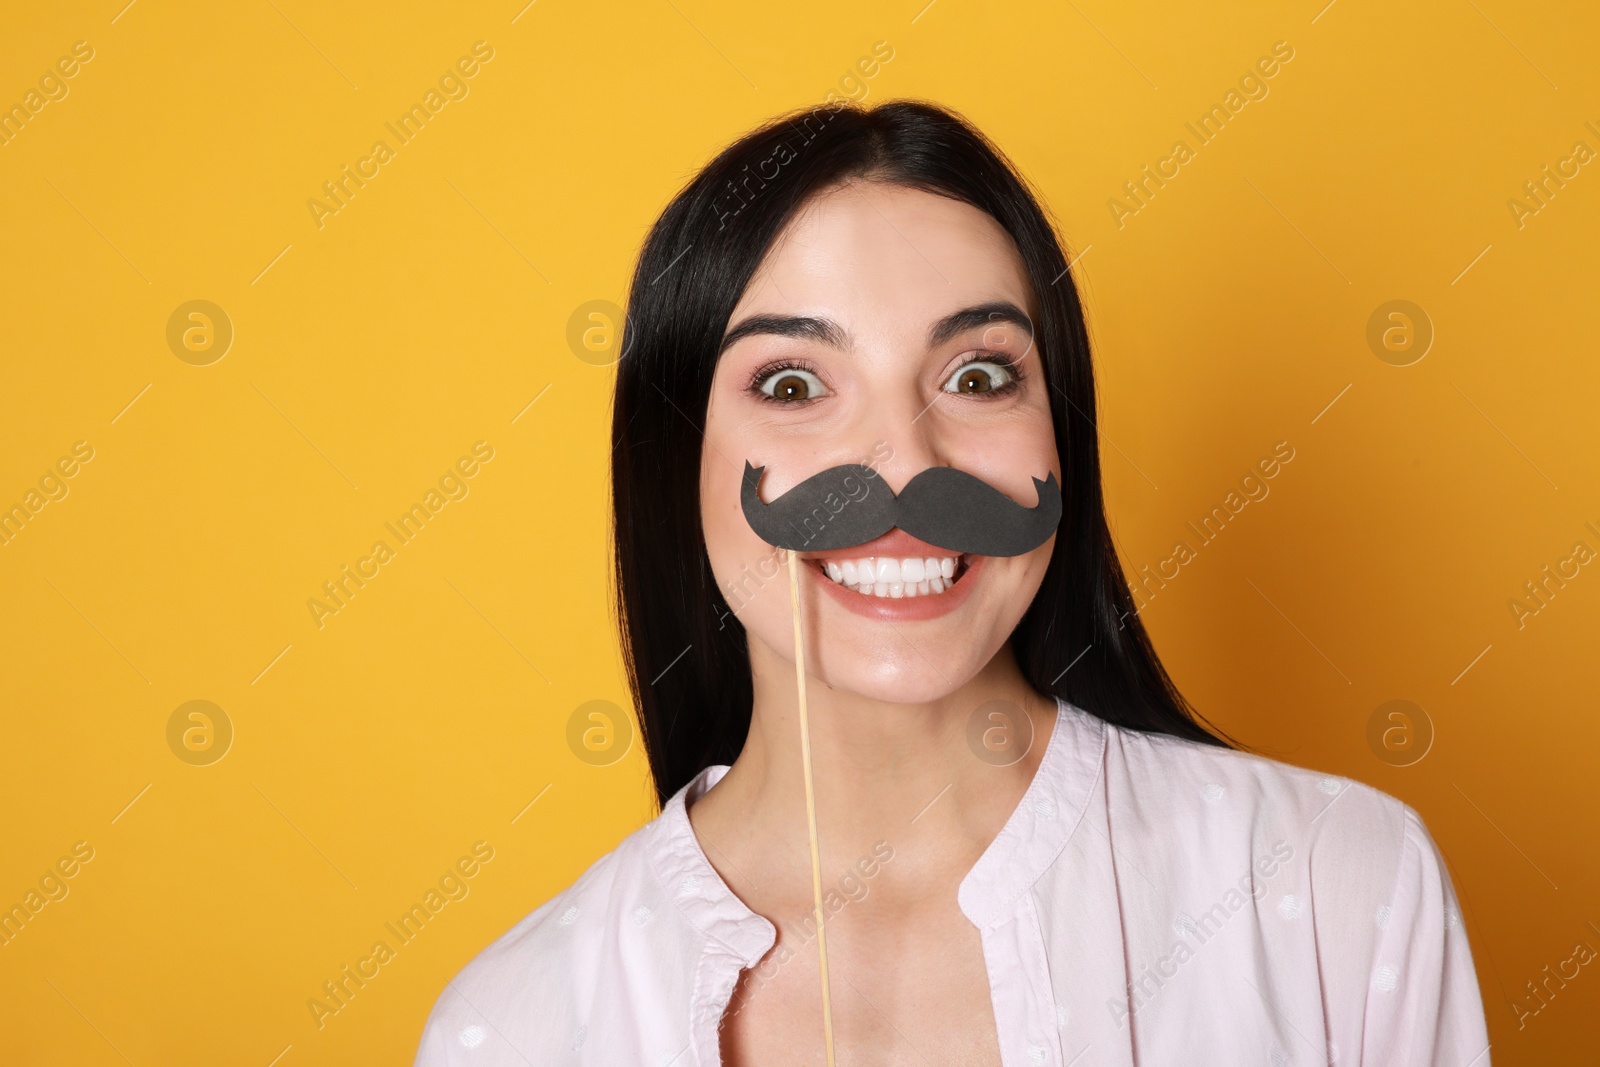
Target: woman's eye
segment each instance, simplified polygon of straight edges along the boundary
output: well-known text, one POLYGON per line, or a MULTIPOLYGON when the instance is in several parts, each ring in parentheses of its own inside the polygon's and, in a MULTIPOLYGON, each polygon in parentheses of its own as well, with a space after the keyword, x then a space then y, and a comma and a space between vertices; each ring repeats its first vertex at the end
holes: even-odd
POLYGON ((953 373, 943 387, 946 392, 966 394, 978 394, 996 391, 1011 383, 1016 378, 1010 369, 999 363, 984 361, 976 361, 964 365, 953 373))
POLYGON ((759 384, 760 392, 779 401, 798 401, 814 399, 827 395, 827 389, 816 375, 809 371, 797 368, 785 368, 766 376, 759 384))

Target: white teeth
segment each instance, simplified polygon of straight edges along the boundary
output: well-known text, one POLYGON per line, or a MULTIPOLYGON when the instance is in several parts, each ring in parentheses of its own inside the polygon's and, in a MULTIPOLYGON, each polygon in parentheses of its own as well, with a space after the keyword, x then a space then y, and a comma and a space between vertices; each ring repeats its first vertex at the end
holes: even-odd
POLYGON ((822 570, 831 580, 863 595, 890 598, 908 598, 942 594, 953 585, 959 557, 898 558, 868 557, 851 560, 820 560, 822 570))

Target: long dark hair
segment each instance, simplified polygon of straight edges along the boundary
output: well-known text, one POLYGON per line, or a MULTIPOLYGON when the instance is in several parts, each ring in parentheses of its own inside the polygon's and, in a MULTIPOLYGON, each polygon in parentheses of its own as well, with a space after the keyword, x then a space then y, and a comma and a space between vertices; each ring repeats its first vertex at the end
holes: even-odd
POLYGON ((1010 638, 1023 674, 1040 694, 1058 696, 1116 725, 1218 745, 1227 743, 1205 728, 1166 674, 1136 612, 1104 515, 1089 340, 1076 287, 1051 223, 1012 165, 982 134, 954 113, 926 103, 896 100, 870 108, 845 103, 796 112, 757 129, 725 149, 671 200, 646 239, 632 279, 614 399, 612 434, 613 545, 618 616, 627 668, 659 800, 663 803, 707 765, 734 762, 747 737, 753 700, 746 634, 714 580, 702 534, 699 495, 703 426, 720 343, 731 313, 773 240, 809 197, 846 179, 868 177, 963 201, 996 218, 1018 247, 1042 313, 1035 327, 1043 378, 1048 382, 1066 507, 1041 589, 1010 638))

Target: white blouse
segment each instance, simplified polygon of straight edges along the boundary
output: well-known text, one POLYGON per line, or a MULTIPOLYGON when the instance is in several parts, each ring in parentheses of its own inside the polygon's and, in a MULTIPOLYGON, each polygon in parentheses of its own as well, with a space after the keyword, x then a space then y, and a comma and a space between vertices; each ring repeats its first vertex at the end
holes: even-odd
MULTIPOLYGON (((1240 752, 1118 728, 1059 700, 1057 723, 1033 780, 1003 828, 959 885, 958 906, 981 934, 1003 1067, 1204 1064, 1489 1066, 1485 1019, 1466 933, 1447 872, 1428 832, 1413 809, 1374 788, 1240 752)), ((427 1020, 416 1062, 419 1067, 582 1064, 658 1067, 720 1064, 719 1025, 742 970, 758 965, 775 943, 775 928, 736 897, 709 863, 688 820, 687 804, 714 785, 729 768, 715 764, 674 795, 657 816, 479 954, 448 984, 427 1020)))

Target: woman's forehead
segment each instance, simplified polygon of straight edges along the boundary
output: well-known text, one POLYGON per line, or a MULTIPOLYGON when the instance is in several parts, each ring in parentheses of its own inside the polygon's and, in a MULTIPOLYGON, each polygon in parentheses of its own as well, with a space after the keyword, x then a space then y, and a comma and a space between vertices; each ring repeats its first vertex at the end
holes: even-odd
POLYGON ((874 324, 922 329, 954 308, 1004 299, 1037 314, 1031 287, 1017 245, 993 217, 969 204, 900 185, 860 181, 826 190, 806 204, 774 242, 737 305, 731 322, 751 313, 824 314, 853 332, 874 324))

